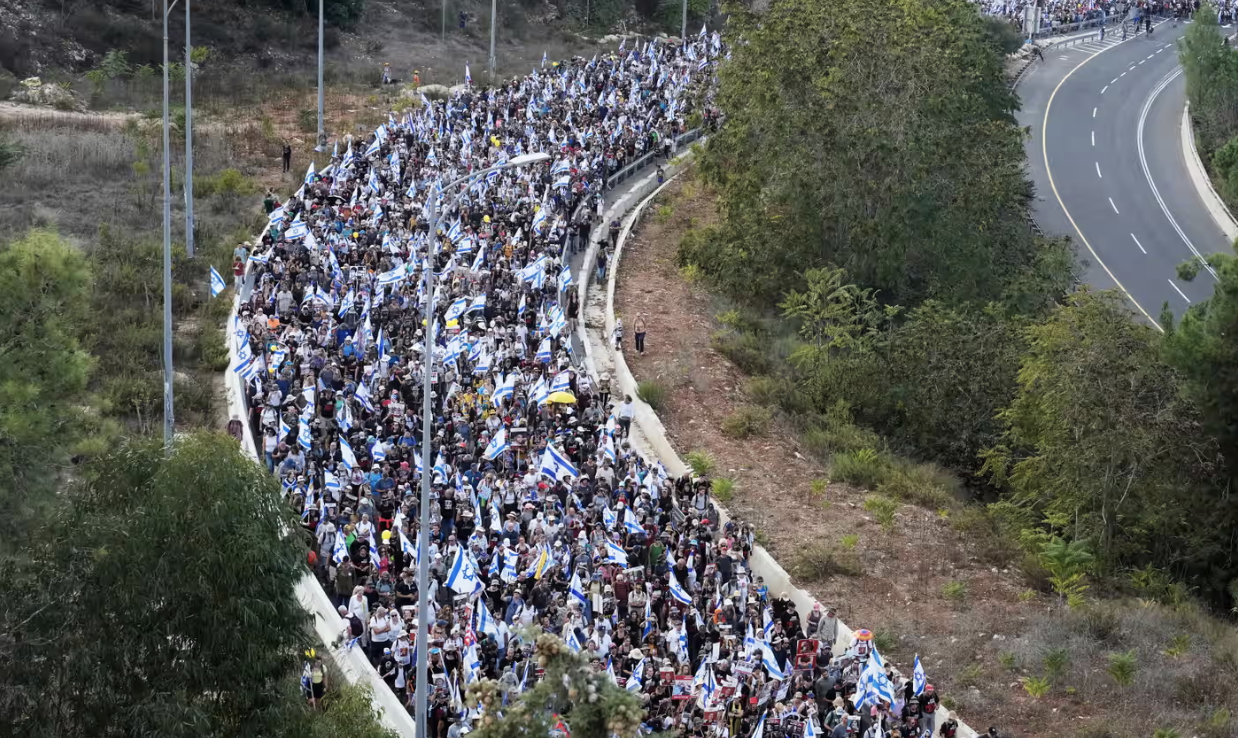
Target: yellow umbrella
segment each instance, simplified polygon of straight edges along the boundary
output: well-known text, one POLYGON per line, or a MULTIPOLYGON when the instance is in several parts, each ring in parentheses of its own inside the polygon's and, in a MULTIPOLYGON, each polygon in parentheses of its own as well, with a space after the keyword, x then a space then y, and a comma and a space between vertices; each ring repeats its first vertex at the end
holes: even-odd
POLYGON ((577 401, 575 397, 570 392, 564 391, 559 391, 549 395, 548 401, 552 403, 571 404, 575 404, 577 401))

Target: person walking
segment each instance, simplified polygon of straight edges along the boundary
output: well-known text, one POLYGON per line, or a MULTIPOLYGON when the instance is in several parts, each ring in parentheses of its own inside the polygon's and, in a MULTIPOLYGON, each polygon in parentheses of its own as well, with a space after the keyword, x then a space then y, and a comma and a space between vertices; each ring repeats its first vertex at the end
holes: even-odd
POLYGON ((291 146, 285 141, 283 146, 282 155, 283 173, 290 173, 292 152, 291 146))
POLYGON ((636 349, 639 355, 643 356, 645 351, 645 347, 646 325, 642 315, 638 315, 635 320, 633 325, 636 349))

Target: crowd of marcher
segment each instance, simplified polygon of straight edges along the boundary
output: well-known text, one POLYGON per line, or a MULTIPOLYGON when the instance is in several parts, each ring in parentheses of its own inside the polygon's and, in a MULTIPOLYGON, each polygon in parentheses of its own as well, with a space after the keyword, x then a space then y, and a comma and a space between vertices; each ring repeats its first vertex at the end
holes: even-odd
POLYGON ((542 65, 530 75, 483 88, 468 83, 448 98, 392 118, 364 140, 337 143, 330 164, 307 174, 303 187, 283 204, 269 203, 269 227, 258 242, 237 248, 243 296, 232 333, 258 448, 313 541, 310 562, 338 606, 343 644, 365 650, 390 688, 410 704, 417 689, 430 690, 430 736, 457 738, 478 715, 464 697, 469 682, 494 678, 514 697, 541 677, 522 625, 553 633, 645 703, 647 729, 689 736, 952 737, 959 728, 954 720, 938 720, 939 697, 919 669, 907 680, 885 665, 866 631, 844 640, 832 606, 799 613, 786 593, 771 592, 749 566, 755 531, 740 522, 720 525, 708 479, 674 478, 635 451, 629 439, 634 408, 580 368, 572 338, 579 309, 576 284, 606 265, 605 234, 598 263, 581 264, 610 177, 646 152, 668 158, 692 119, 708 129, 720 123, 712 104, 713 74, 727 53, 718 34, 704 31, 682 43, 652 41, 595 57, 542 65), (418 560, 429 559, 429 684, 415 685, 418 560), (421 461, 424 371, 431 372, 431 465, 421 461), (419 547, 419 488, 424 474, 432 480, 428 548, 419 547), (429 233, 430 198, 436 198, 439 227, 429 233), (551 155, 544 163, 515 166, 533 152, 551 155), (427 307, 426 272, 435 283, 435 298, 427 307))
MULTIPOLYGON (((1014 26, 1022 28, 1027 8, 1031 7, 1038 8, 1040 15, 1039 27, 1044 31, 1074 27, 1073 24, 1109 22, 1155 16, 1168 16, 1188 19, 1200 8, 1201 0, 977 0, 984 13, 1009 19, 1014 26)), ((1223 22, 1232 17, 1234 0, 1218 0, 1217 5, 1223 22)))

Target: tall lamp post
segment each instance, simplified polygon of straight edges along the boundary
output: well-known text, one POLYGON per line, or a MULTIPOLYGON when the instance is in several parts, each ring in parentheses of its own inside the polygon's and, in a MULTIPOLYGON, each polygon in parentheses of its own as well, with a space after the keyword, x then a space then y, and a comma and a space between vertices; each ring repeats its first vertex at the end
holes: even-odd
POLYGON ((317 131, 315 151, 320 151, 324 150, 326 143, 324 123, 324 100, 323 77, 324 55, 324 21, 323 0, 319 0, 318 5, 318 70, 317 83, 318 91, 317 131))
POLYGON ((192 78, 191 13, 191 1, 186 0, 185 11, 185 59, 184 63, 185 85, 185 169, 184 191, 186 214, 185 236, 187 257, 194 258, 194 252, 193 173, 193 139, 192 78))
POLYGON ((163 307, 164 435, 165 444, 170 448, 174 432, 174 422, 172 338, 171 218, 170 159, 169 82, 168 17, 171 9, 175 6, 176 0, 169 7, 168 0, 163 0, 163 99, 162 103, 163 175, 163 307))
MULTIPOLYGON (((430 260, 437 237, 438 197, 432 194, 429 198, 429 218, 428 223, 430 239, 427 252, 427 260, 423 268, 424 288, 426 295, 426 334, 423 353, 422 466, 419 514, 418 549, 418 610, 416 644, 417 661, 416 670, 415 722, 417 738, 427 738, 428 682, 428 602, 429 540, 432 462, 431 457, 432 407, 431 403, 434 335, 434 268, 430 260)), ((457 179, 444 187, 440 191, 450 191, 459 185, 492 172, 548 161, 551 155, 544 153, 535 153, 518 156, 503 164, 491 167, 457 179)), ((449 209, 458 198, 458 194, 444 204, 449 209)))
POLYGON ((490 81, 493 86, 495 80, 496 63, 495 46, 497 11, 497 0, 492 0, 490 32, 490 50, 488 62, 490 81))

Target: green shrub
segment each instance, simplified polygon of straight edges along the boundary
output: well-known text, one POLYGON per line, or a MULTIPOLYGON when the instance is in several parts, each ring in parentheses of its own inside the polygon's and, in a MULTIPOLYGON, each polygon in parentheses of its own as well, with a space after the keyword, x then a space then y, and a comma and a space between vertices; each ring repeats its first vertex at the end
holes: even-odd
POLYGON ((714 333, 710 340, 713 348, 733 363, 742 371, 751 375, 762 375, 771 374, 772 364, 761 341, 753 334, 722 330, 714 333))
POLYGON ((796 549, 791 558, 790 572, 797 578, 807 582, 818 582, 833 576, 841 576, 858 577, 863 575, 863 566, 853 550, 841 550, 831 545, 823 543, 816 543, 796 549))
POLYGON ((1028 676, 1021 679, 1022 684, 1028 695, 1035 699, 1039 699, 1047 695, 1051 688, 1051 683, 1047 678, 1041 677, 1028 676))
POLYGON ((1017 666, 1017 659, 1014 653, 1007 651, 1002 651, 997 656, 999 664, 1008 671, 1014 671, 1017 666))
POLYGON ((1164 654, 1172 658, 1177 658, 1190 652, 1191 644, 1191 638, 1190 634, 1184 633, 1174 635, 1169 646, 1164 654))
POLYGON ((228 196, 249 196, 258 194, 260 189, 256 182, 242 174, 238 169, 229 168, 212 175, 195 175, 194 180, 194 191, 195 197, 210 197, 215 195, 228 196))
POLYGON ((713 457, 709 452, 702 450, 695 450, 687 454, 685 460, 688 465, 693 471, 697 477, 704 478, 709 476, 716 467, 716 463, 713 457))
POLYGON ((968 587, 965 582, 957 580, 951 580, 942 585, 941 590, 942 596, 949 601, 956 603, 961 603, 966 600, 968 592, 968 587))
POLYGON ((849 550, 855 549, 859 540, 859 536, 856 534, 845 534, 840 538, 840 543, 844 549, 849 550))
POLYGON ((224 331, 213 326, 204 326, 198 336, 198 347, 197 351, 201 368, 207 371, 218 372, 227 369, 230 361, 228 349, 225 340, 224 331))
POLYGON ((733 499, 735 483, 733 479, 723 477, 712 480, 711 490, 715 498, 722 502, 728 502, 733 499))
POLYGON ((776 406, 780 404, 780 397, 782 393, 782 388, 786 386, 786 382, 767 376, 758 376, 750 379, 747 384, 747 388, 750 399, 757 405, 766 406, 776 406))
POLYGON ((1055 681, 1061 678, 1069 666, 1071 662, 1070 650, 1065 647, 1058 647, 1047 650, 1042 660, 1045 669, 1045 673, 1047 677, 1055 681))
POLYGON ((721 429, 724 434, 733 438, 741 439, 765 435, 772 420, 772 415, 768 408, 756 406, 743 406, 737 409, 722 421, 721 429))
POLYGON ((834 477, 862 487, 875 488, 889 480, 893 470, 889 458, 871 448, 862 448, 855 451, 836 454, 833 459, 832 470, 834 477))
POLYGON ((879 653, 888 653, 892 651, 896 645, 896 637, 891 633, 884 630, 873 630, 873 644, 877 649, 879 653))
POLYGON ((833 455, 846 452, 852 452, 881 443, 879 437, 870 431, 850 423, 842 423, 825 419, 824 416, 819 416, 803 434, 803 442, 811 452, 823 458, 828 458, 833 455))
POLYGON ((637 396, 643 401, 656 411, 661 409, 668 393, 667 388, 660 382, 653 380, 646 380, 637 384, 637 396))
POLYGON ((930 509, 950 508, 956 504, 957 499, 943 481, 946 477, 945 473, 930 464, 903 464, 898 467, 885 482, 880 483, 876 489, 880 493, 930 509))
POLYGON ((984 682, 984 674, 983 665, 978 662, 974 662, 962 668, 958 673, 957 679, 960 686, 967 687, 978 686, 984 682))
POLYGON ((818 497, 824 494, 828 488, 829 480, 825 478, 819 478, 811 480, 810 487, 812 495, 818 497))
POLYGON ((870 494, 864 501, 864 509, 872 514, 881 527, 888 532, 893 526, 899 503, 889 498, 870 494))
POLYGON ((317 109, 303 109, 298 112, 297 120, 299 130, 304 133, 317 133, 317 109))
POLYGON ((674 208, 669 204, 664 204, 659 206, 655 212, 655 219, 657 223, 667 223, 674 214, 674 208))
POLYGON ((1138 669, 1136 654, 1134 650, 1111 653, 1106 656, 1108 662, 1106 670, 1117 685, 1125 687, 1132 684, 1138 669))

